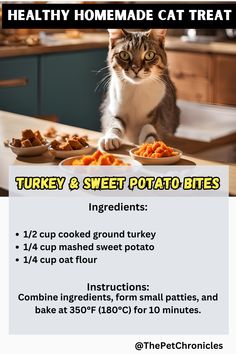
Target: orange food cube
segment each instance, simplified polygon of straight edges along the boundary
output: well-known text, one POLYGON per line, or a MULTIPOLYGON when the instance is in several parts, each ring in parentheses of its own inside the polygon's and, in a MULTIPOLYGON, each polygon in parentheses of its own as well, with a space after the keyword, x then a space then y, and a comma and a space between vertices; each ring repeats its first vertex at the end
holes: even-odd
POLYGON ((148 154, 152 154, 153 152, 153 148, 150 146, 146 148, 148 149, 146 150, 148 154))
POLYGON ((84 156, 82 160, 83 164, 86 165, 90 165, 92 161, 93 162, 94 161, 92 157, 90 156, 84 156))
POLYGON ((161 154, 162 152, 163 154, 164 150, 162 147, 160 147, 156 149, 156 152, 161 154))
POLYGON ((161 146, 159 145, 161 145, 159 141, 158 141, 153 144, 153 148, 154 152, 156 148, 157 150, 157 148, 161 146))
POLYGON ((98 158, 103 155, 101 151, 99 150, 98 150, 92 155, 95 160, 96 160, 100 159, 98 158))
POLYGON ((159 153, 155 153, 155 158, 159 158, 163 156, 159 153))
POLYGON ((167 150, 165 150, 162 155, 163 157, 167 157, 171 156, 171 153, 167 150))
POLYGON ((99 165, 110 165, 109 160, 110 159, 106 156, 102 156, 100 157, 98 163, 99 161, 99 165))
POLYGON ((94 154, 85 156, 82 158, 73 160, 72 165, 113 165, 118 166, 122 165, 126 166, 129 165, 125 163, 121 160, 115 157, 114 155, 106 153, 102 153, 102 152, 98 150, 94 154))
POLYGON ((105 156, 107 156, 107 158, 111 164, 115 161, 115 157, 112 155, 110 154, 105 156))

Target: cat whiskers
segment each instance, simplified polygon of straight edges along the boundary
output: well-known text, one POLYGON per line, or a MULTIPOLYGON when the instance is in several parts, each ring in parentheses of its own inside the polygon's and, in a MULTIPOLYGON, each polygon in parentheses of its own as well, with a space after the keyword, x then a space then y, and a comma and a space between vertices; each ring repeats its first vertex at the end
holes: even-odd
POLYGON ((120 80, 124 86, 125 85, 127 84, 127 80, 122 74, 122 73, 117 72, 117 75, 120 80))
POLYGON ((150 78, 152 81, 165 84, 165 83, 159 76, 155 75, 151 75, 150 78))
POLYGON ((116 71, 116 75, 117 77, 120 81, 122 85, 123 86, 127 85, 128 80, 124 75, 122 72, 116 71))
POLYGON ((106 90, 110 82, 111 76, 111 74, 109 73, 105 75, 98 83, 95 89, 95 92, 99 89, 101 85, 103 86, 104 90, 106 90))
MULTIPOLYGON (((173 87, 169 84, 169 82, 162 80, 164 79, 160 76, 155 75, 151 77, 154 81, 161 83, 163 83, 166 87, 170 89, 170 91, 167 91, 166 94, 170 96, 172 92, 173 96, 175 96, 175 92, 173 87)), ((163 77, 166 74, 162 74, 163 77)), ((167 77, 169 76, 167 75, 166 75, 167 77)))
POLYGON ((170 89, 170 91, 166 90, 166 95, 170 97, 171 96, 171 92, 175 97, 175 94, 174 89, 170 86, 168 82, 164 81, 160 76, 155 75, 155 76, 151 78, 156 82, 164 84, 166 87, 170 89))
POLYGON ((103 71, 109 68, 109 65, 105 66, 101 68, 98 70, 93 70, 91 71, 97 74, 101 73, 103 71))

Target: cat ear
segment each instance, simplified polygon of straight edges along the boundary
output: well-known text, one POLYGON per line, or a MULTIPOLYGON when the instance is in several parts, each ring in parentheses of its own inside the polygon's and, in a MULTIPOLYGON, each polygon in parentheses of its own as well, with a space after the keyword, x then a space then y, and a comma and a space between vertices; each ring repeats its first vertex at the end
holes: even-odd
POLYGON ((167 29, 151 29, 148 33, 149 37, 151 37, 155 40, 159 40, 161 44, 163 44, 164 45, 166 33, 167 31, 167 29))
POLYGON ((160 37, 165 38, 167 30, 168 29, 152 29, 148 31, 149 35, 153 36, 154 37, 160 37))
POLYGON ((126 36, 127 34, 127 32, 125 30, 121 29, 108 29, 110 42, 112 46, 114 46, 117 40, 122 38, 126 36))

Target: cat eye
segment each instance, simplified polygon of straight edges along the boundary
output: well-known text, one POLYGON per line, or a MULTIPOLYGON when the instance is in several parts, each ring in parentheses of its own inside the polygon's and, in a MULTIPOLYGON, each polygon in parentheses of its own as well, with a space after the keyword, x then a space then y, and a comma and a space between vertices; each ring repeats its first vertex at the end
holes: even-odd
POLYGON ((145 53, 144 58, 146 61, 150 61, 153 60, 156 55, 157 54, 153 51, 149 51, 145 53))
POLYGON ((130 54, 126 51, 121 51, 119 54, 119 56, 122 60, 127 61, 130 59, 130 54))

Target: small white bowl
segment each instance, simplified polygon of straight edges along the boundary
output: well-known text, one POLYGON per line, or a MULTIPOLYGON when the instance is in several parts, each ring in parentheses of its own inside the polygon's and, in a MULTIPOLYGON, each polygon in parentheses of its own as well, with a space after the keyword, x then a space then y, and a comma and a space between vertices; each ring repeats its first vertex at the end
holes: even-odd
POLYGON ((85 155, 89 154, 92 150, 93 148, 89 145, 81 149, 77 150, 73 150, 65 151, 53 149, 50 145, 49 149, 50 153, 54 156, 59 159, 66 159, 72 157, 83 155, 85 155))
POLYGON ((167 157, 153 158, 140 156, 135 154, 135 150, 136 152, 138 149, 137 147, 132 149, 129 152, 131 157, 139 162, 144 165, 169 165, 174 164, 179 161, 183 153, 179 149, 175 149, 174 147, 174 151, 178 154, 173 156, 167 157))
POLYGON ((39 146, 25 147, 16 147, 9 143, 9 147, 11 148, 12 152, 18 156, 23 156, 27 157, 33 156, 37 156, 41 155, 47 151, 50 144, 51 143, 47 141, 45 144, 39 146))

